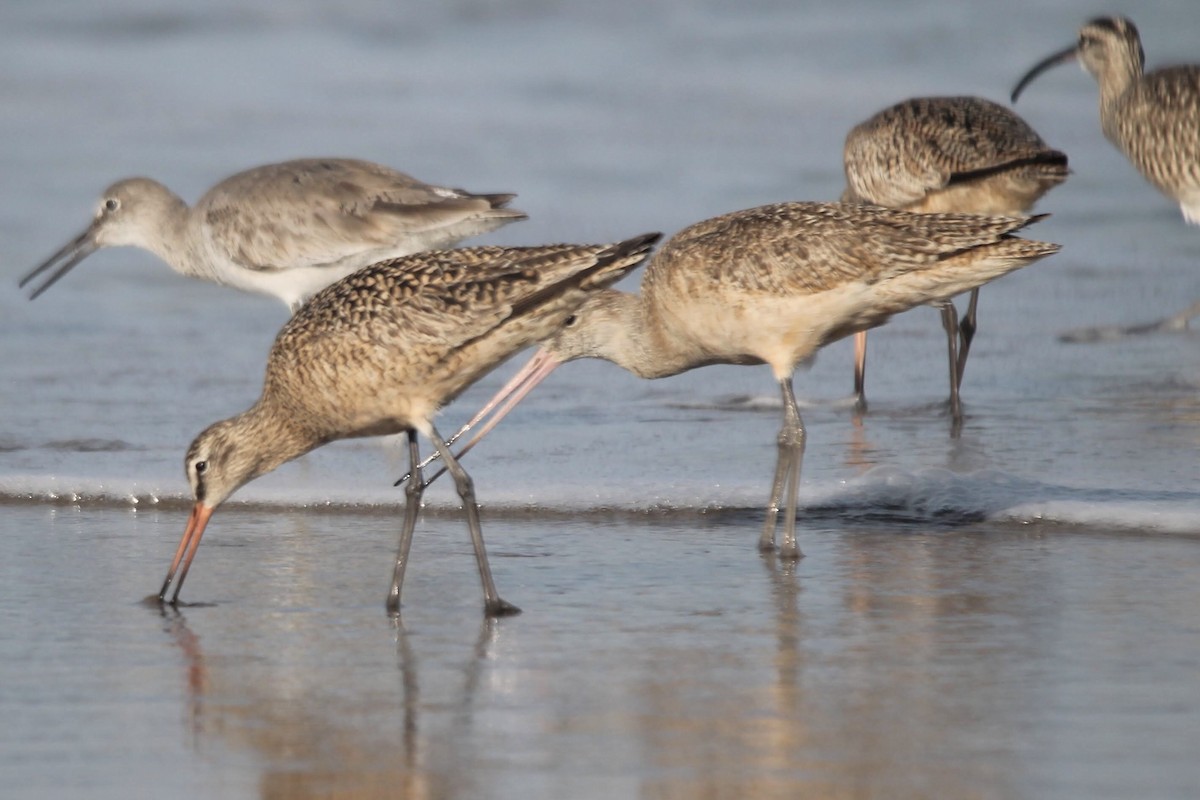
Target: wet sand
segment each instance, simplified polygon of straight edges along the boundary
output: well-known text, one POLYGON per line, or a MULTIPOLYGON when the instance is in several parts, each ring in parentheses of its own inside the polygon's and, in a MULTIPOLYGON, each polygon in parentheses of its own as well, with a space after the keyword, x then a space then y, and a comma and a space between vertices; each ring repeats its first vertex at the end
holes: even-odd
POLYGON ((598 520, 484 518, 498 589, 523 615, 486 623, 464 523, 451 514, 427 516, 418 527, 401 621, 382 610, 398 519, 382 513, 346 514, 222 509, 207 536, 178 612, 141 601, 158 587, 184 522, 183 512, 28 505, 0 506, 0 605, 8 615, 0 656, 0 711, 5 719, 0 765, 10 796, 433 797, 1186 797, 1200 785, 1193 745, 1200 734, 1199 552, 1192 537, 1022 525, 872 524, 801 526, 806 559, 793 567, 756 553, 758 514, 598 520))

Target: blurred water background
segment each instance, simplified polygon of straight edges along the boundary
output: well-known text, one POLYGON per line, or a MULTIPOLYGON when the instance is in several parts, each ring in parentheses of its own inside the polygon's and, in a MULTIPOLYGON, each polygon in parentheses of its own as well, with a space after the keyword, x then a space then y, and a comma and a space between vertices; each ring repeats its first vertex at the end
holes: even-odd
MULTIPOLYGON (((1188 796, 1200 783, 1190 747, 1200 733, 1195 573, 1200 554, 1200 351, 1194 331, 1077 345, 1059 339, 1065 330, 1155 320, 1200 298, 1200 236, 1100 135, 1095 82, 1074 68, 1048 73, 1023 95, 1018 111, 1070 159, 1074 175, 1038 206, 1053 215, 1028 233, 1064 245, 1063 252, 986 288, 964 390, 967 418, 960 438, 948 436, 943 335, 935 310, 917 308, 871 336, 868 417, 852 419, 850 342, 829 347, 796 381, 810 435, 801 487, 803 562, 792 571, 759 559, 753 548, 773 464, 779 400, 766 368, 715 367, 647 383, 599 361, 564 366, 470 457, 502 593, 528 613, 480 630, 466 537, 447 481, 434 487, 418 538, 404 629, 391 628, 380 607, 402 494, 390 484, 405 468, 399 451, 372 441, 334 443, 243 489, 215 519, 188 589, 218 605, 162 620, 135 602, 157 586, 184 522, 183 451, 196 432, 257 398, 266 353, 287 312, 279 302, 181 278, 143 252, 99 252, 33 304, 15 281, 87 222, 100 189, 120 177, 148 174, 192 201, 223 176, 260 163, 313 155, 370 158, 436 183, 515 193, 530 219, 487 236, 485 242, 611 241, 768 202, 837 198, 844 132, 880 108, 915 94, 976 94, 1002 101, 1029 64, 1072 41, 1081 22, 1100 13, 1128 13, 1139 23, 1150 66, 1200 60, 1200 7, 1191 2, 936 3, 636 2, 147 2, 6 3, 0 13, 0 428, 0 707, 7 724, 0 775, 18 796, 300 796, 344 788, 350 796, 796 796, 1188 796)), ((515 362, 488 376, 442 415, 451 430, 511 374, 515 362)))

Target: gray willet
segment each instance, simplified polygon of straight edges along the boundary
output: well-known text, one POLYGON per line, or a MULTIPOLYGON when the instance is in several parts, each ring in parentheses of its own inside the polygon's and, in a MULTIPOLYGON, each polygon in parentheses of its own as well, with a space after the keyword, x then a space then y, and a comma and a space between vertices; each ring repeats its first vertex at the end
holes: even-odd
MULTIPOLYGON (((1021 78, 1010 96, 1015 103, 1024 88, 1049 67, 1075 60, 1096 79, 1099 87, 1101 128, 1106 138, 1115 145, 1152 185, 1179 204, 1184 220, 1193 225, 1200 224, 1200 65, 1178 65, 1144 73, 1144 54, 1138 30, 1130 19, 1121 17, 1099 17, 1081 27, 1077 43, 1040 61, 1021 78)), ((1185 329, 1190 319, 1200 313, 1199 303, 1156 324, 1133 326, 1124 332, 1185 329)), ((1114 331, 1100 327, 1094 337, 1079 334, 1078 339, 1109 338, 1114 331)))
POLYGON ((505 208, 513 194, 479 194, 427 184, 383 165, 357 160, 327 158, 294 160, 252 168, 220 181, 191 207, 161 183, 142 177, 121 180, 104 190, 91 225, 20 280, 21 288, 47 270, 55 269, 30 295, 35 299, 96 249, 113 246, 135 246, 152 252, 183 275, 279 298, 293 311, 322 288, 367 265, 429 249, 450 246, 463 239, 527 217, 523 212, 505 208))
MULTIPOLYGON (((847 186, 842 201, 871 203, 916 212, 948 212, 1008 216, 1024 216, 1042 195, 1066 179, 1069 172, 1065 153, 1048 147, 1030 126, 1011 110, 985 99, 969 96, 913 98, 886 108, 852 129, 846 138, 843 157, 847 186)), ((956 423, 962 422, 959 391, 972 339, 977 328, 978 288, 973 288, 961 323, 957 320, 954 306, 948 299, 940 308, 948 343, 951 413, 956 423)), ((855 393, 859 412, 866 410, 865 385, 867 331, 855 335, 855 393)))
POLYGON ((247 411, 209 426, 191 443, 184 465, 196 501, 158 598, 163 603, 179 571, 171 604, 175 604, 211 514, 241 485, 331 440, 406 432, 410 459, 419 477, 407 487, 405 515, 387 608, 398 613, 404 572, 424 486, 419 476, 417 433, 425 435, 446 460, 463 503, 483 585, 486 615, 514 614, 519 610, 498 597, 486 557, 472 481, 444 444, 432 421, 438 409, 515 352, 552 334, 590 295, 614 282, 643 261, 660 235, 649 234, 613 245, 556 245, 520 248, 483 247, 427 252, 366 267, 318 293, 281 329, 270 351, 261 398, 247 411))
POLYGON ((782 394, 783 423, 777 437, 777 461, 759 549, 774 551, 779 510, 787 507, 780 556, 793 559, 801 557, 795 533, 798 486, 806 436, 791 382, 795 367, 828 343, 883 323, 892 315, 922 304, 942 302, 1059 250, 1058 245, 1018 238, 1012 234, 1039 218, 914 213, 861 204, 796 202, 752 208, 698 223, 670 238, 648 265, 639 295, 606 289, 584 303, 534 357, 468 425, 473 425, 498 404, 504 403, 466 446, 473 446, 521 398, 561 362, 588 357, 607 359, 643 378, 661 378, 710 364, 768 364, 782 394))

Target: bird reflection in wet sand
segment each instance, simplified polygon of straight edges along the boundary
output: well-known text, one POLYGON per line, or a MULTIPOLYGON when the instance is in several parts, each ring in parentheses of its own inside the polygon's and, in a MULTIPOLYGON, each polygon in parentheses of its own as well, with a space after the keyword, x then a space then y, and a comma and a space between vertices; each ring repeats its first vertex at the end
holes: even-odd
MULTIPOLYGON (((181 652, 186 702, 185 733, 195 749, 211 750, 212 745, 253 754, 262 771, 256 780, 264 797, 294 798, 339 796, 371 798, 436 797, 447 786, 471 781, 439 756, 451 744, 471 737, 482 674, 493 658, 498 622, 492 618, 482 619, 473 646, 456 656, 455 674, 462 674, 461 682, 434 681, 422 690, 420 658, 401 622, 395 618, 396 654, 400 685, 377 698, 389 722, 400 720, 400 725, 371 728, 363 723, 363 711, 356 698, 332 690, 325 680, 328 673, 263 652, 255 658, 261 669, 244 669, 228 652, 207 654, 198 635, 178 608, 160 607, 169 641, 181 652)), ((304 637, 300 640, 316 647, 314 640, 304 637)))
POLYGON ((640 295, 608 290, 588 300, 544 345, 537 355, 467 425, 472 426, 499 404, 504 403, 466 447, 473 445, 518 401, 561 362, 587 357, 607 359, 643 378, 661 378, 710 364, 769 365, 783 397, 783 423, 777 438, 777 460, 759 549, 774 550, 779 512, 786 507, 780 556, 801 558, 795 532, 798 486, 806 435, 791 382, 795 367, 830 342, 883 323, 891 316, 921 304, 943 302, 1057 251, 1058 245, 1022 239, 1012 235, 1038 218, 914 213, 854 203, 793 203, 750 208, 698 223, 673 236, 648 265, 640 295))
MULTIPOLYGON (((162 603, 179 573, 170 603, 175 604, 211 514, 238 488, 286 462, 333 440, 406 432, 410 459, 415 470, 419 462, 417 432, 429 439, 448 464, 464 506, 484 593, 485 615, 517 614, 520 610, 500 598, 494 586, 482 536, 472 480, 443 443, 432 421, 439 408, 510 356, 554 332, 588 298, 643 262, 660 235, 649 234, 611 245, 553 245, 517 248, 486 247, 427 252, 366 267, 320 292, 284 325, 269 354, 262 396, 249 410, 203 430, 188 450, 184 465, 196 501, 159 595, 162 603)), ((399 612, 402 583, 424 486, 419 477, 407 488, 405 515, 387 608, 399 612)))

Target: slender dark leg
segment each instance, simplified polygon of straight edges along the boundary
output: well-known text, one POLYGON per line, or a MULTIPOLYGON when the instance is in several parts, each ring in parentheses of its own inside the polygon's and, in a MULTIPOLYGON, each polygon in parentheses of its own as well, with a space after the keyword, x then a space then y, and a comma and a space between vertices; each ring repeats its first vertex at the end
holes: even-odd
POLYGON ((957 364, 957 380, 960 387, 972 341, 977 329, 977 308, 979 293, 979 288, 971 290, 967 311, 966 310, 959 323, 959 332, 960 340, 957 364))
POLYGON ((947 335, 949 364, 950 401, 950 409, 953 422, 956 427, 962 423, 962 412, 959 394, 958 358, 958 323, 956 311, 952 303, 948 302, 941 307, 942 323, 947 335))
POLYGON ((779 554, 781 558, 797 560, 804 556, 797 543, 796 530, 796 520, 798 500, 798 490, 806 439, 806 434, 795 397, 790 377, 780 382, 785 405, 785 414, 784 425, 780 433, 780 440, 788 443, 788 458, 787 507, 784 532, 779 554))
MULTIPOLYGON (((483 587, 485 602, 485 615, 491 617, 511 615, 520 613, 520 609, 508 603, 499 597, 493 581, 482 535, 478 509, 472 480, 434 427, 430 423, 429 432, 431 440, 441 455, 446 469, 453 477, 467 516, 468 524, 483 587)), ((420 482, 415 475, 408 485, 420 482)))
POLYGON ((758 545, 761 552, 774 550, 778 515, 786 489, 787 495, 784 535, 780 548, 780 558, 796 559, 803 557, 796 540, 795 523, 799 481, 806 436, 794 394, 790 377, 780 381, 784 404, 784 421, 777 438, 777 463, 763 531, 758 545))
POLYGON ((418 444, 416 431, 411 430, 407 432, 410 465, 410 473, 416 478, 408 482, 405 489, 406 499, 405 514, 399 543, 392 584, 386 602, 386 608, 390 614, 398 614, 400 609, 400 597, 412 539, 420 507, 421 500, 425 485, 421 478, 421 470, 418 444))
POLYGON ((867 346, 867 331, 861 331, 855 334, 854 342, 855 350, 855 378, 854 391, 856 399, 855 409, 857 414, 864 414, 867 410, 867 402, 865 398, 865 377, 867 346))

